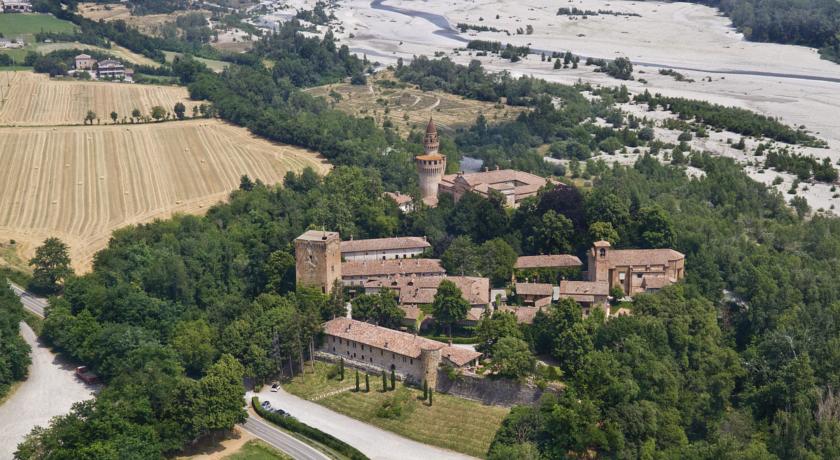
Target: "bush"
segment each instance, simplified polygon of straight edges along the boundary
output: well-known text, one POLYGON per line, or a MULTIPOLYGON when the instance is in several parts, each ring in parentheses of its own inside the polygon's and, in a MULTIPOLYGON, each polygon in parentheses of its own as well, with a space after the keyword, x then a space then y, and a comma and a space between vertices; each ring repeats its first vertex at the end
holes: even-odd
POLYGON ((285 429, 302 435, 308 438, 318 442, 348 457, 352 460, 370 460, 366 456, 357 449, 342 441, 318 429, 305 424, 290 416, 284 416, 265 410, 260 404, 258 397, 253 397, 251 402, 254 409, 258 415, 272 423, 285 429))
POLYGON ((377 417, 391 419, 400 419, 409 414, 414 410, 415 399, 407 388, 401 388, 400 390, 395 392, 393 395, 382 402, 376 413, 377 417))

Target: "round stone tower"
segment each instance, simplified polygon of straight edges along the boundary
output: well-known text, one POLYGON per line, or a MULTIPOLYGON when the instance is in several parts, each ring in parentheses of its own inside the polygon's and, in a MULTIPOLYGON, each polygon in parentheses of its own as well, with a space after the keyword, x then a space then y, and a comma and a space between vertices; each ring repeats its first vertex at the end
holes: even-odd
POLYGON ((421 378, 426 381, 431 389, 436 389, 437 373, 438 368, 441 361, 441 350, 442 346, 421 346, 421 362, 423 374, 421 378))
POLYGON ((435 124, 431 118, 430 118, 424 139, 424 154, 415 157, 415 161, 418 173, 419 182, 421 193, 421 197, 426 204, 435 205, 437 202, 438 185, 441 181, 446 168, 446 158, 438 153, 439 145, 439 139, 435 124))

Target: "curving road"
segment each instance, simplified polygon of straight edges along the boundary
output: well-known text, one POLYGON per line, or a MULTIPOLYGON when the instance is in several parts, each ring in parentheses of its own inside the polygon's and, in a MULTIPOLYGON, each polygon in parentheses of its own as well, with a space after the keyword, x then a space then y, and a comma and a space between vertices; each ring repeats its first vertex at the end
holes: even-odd
POLYGON ((91 399, 97 390, 96 386, 88 386, 75 377, 73 366, 60 359, 38 340, 33 330, 26 323, 20 322, 21 334, 32 349, 32 361, 27 378, 16 391, 0 408, 0 459, 11 459, 16 447, 35 426, 46 426, 52 417, 68 413, 74 403, 91 399))
POLYGON ((20 298, 21 302, 26 309, 40 317, 45 318, 45 309, 48 304, 47 298, 37 296, 27 291, 22 287, 10 281, 9 284, 14 293, 20 298))
MULTIPOLYGON (((317 404, 292 395, 281 388, 278 392, 272 392, 268 389, 256 394, 262 401, 268 400, 275 407, 282 408, 302 422, 319 429, 357 448, 372 460, 389 460, 397 458, 401 460, 465 460, 473 458, 466 455, 417 442, 338 413, 317 404)), ((250 400, 253 395, 249 393, 246 399, 250 400)))
POLYGON ((249 413, 249 418, 241 425, 243 429, 290 456, 296 460, 330 460, 330 457, 285 432, 281 431, 269 423, 249 413))
MULTIPOLYGON (((840 78, 798 74, 745 70, 723 69, 704 69, 632 60, 632 64, 657 68, 668 68, 678 70, 702 72, 714 74, 758 76, 788 79, 794 79, 840 83, 840 78)), ((411 17, 422 18, 439 28, 433 33, 462 43, 470 42, 465 38, 453 27, 445 16, 439 14, 423 11, 397 7, 385 4, 385 0, 372 0, 370 5, 372 9, 391 12, 411 17)), ((550 54, 559 50, 538 49, 531 47, 531 54, 543 53, 550 54)), ((390 56, 361 48, 353 49, 375 55, 390 56)), ((591 57, 594 58, 613 59, 594 56, 577 55, 584 59, 591 57)))

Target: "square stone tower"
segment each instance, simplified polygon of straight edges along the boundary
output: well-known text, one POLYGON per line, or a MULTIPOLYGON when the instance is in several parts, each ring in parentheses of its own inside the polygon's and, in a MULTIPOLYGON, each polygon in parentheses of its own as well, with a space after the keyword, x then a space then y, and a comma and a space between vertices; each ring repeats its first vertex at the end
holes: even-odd
POLYGON ((309 230, 295 240, 296 275, 296 284, 318 287, 325 293, 330 293, 336 280, 341 281, 341 261, 340 238, 339 233, 314 230, 309 230))

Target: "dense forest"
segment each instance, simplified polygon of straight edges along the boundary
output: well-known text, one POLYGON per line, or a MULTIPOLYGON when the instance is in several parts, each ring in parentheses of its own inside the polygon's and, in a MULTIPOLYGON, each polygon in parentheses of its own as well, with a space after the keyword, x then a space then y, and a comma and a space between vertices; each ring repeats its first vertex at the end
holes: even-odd
MULTIPOLYGON (((245 177, 227 203, 215 206, 203 217, 182 216, 116 231, 107 248, 95 256, 92 273, 61 282, 63 296, 50 302, 43 339, 98 372, 107 384, 98 397, 29 435, 17 452, 17 458, 162 458, 205 436, 216 434, 243 420, 243 379, 263 383, 280 369, 294 373, 317 341, 320 322, 340 313, 345 300, 340 289, 328 297, 311 289, 295 289, 293 239, 308 228, 327 228, 358 238, 425 234, 446 265, 454 271, 491 277, 497 285, 509 278, 512 262, 518 254, 571 253, 582 256, 594 240, 607 238, 618 247, 651 248, 674 247, 687 255, 687 279, 681 284, 634 300, 632 316, 605 321, 599 314, 582 320, 578 306, 569 300, 552 306, 529 327, 482 327, 484 343, 523 343, 532 365, 534 352, 558 361, 566 390, 543 398, 538 405, 513 408, 489 451, 490 458, 577 458, 806 459, 840 457, 840 355, 840 284, 840 221, 818 216, 807 219, 788 208, 780 195, 749 179, 734 161, 693 152, 684 160, 706 174, 691 179, 682 168, 645 155, 632 166, 590 164, 591 188, 549 187, 514 210, 503 207, 501 197, 468 194, 456 203, 444 196, 437 207, 403 214, 382 192, 416 187, 411 156, 420 150, 418 132, 403 140, 389 128, 333 110, 326 101, 308 95, 301 88, 347 78, 359 81, 367 66, 330 38, 303 38, 293 21, 218 75, 188 57, 172 67, 194 98, 211 100, 222 117, 267 138, 317 149, 338 166, 323 179, 309 170, 288 174, 281 186, 269 186, 245 177), (261 59, 284 63, 267 70, 261 59)), ((574 159, 595 150, 616 151, 654 141, 643 122, 616 111, 613 102, 630 100, 626 88, 598 91, 596 100, 584 97, 592 88, 551 84, 537 79, 488 74, 477 62, 464 66, 420 58, 397 67, 397 75, 405 81, 478 99, 527 106, 530 110, 511 121, 492 126, 480 117, 473 127, 457 135, 452 154, 469 153, 493 164, 552 173, 535 149, 543 144, 574 159)), ((806 134, 748 112, 659 99, 686 118, 729 129, 737 122, 758 135, 806 143, 806 134)))
POLYGON ((12 384, 25 378, 31 361, 29 354, 31 349, 20 335, 20 329, 19 325, 23 318, 23 308, 18 297, 13 292, 9 286, 5 277, 0 274, 0 401, 7 394, 12 384))
POLYGON ((732 20, 734 26, 750 40, 810 46, 819 49, 821 57, 840 63, 840 3, 835 0, 800 0, 796 1, 780 0, 688 0, 692 2, 717 7, 732 20))

